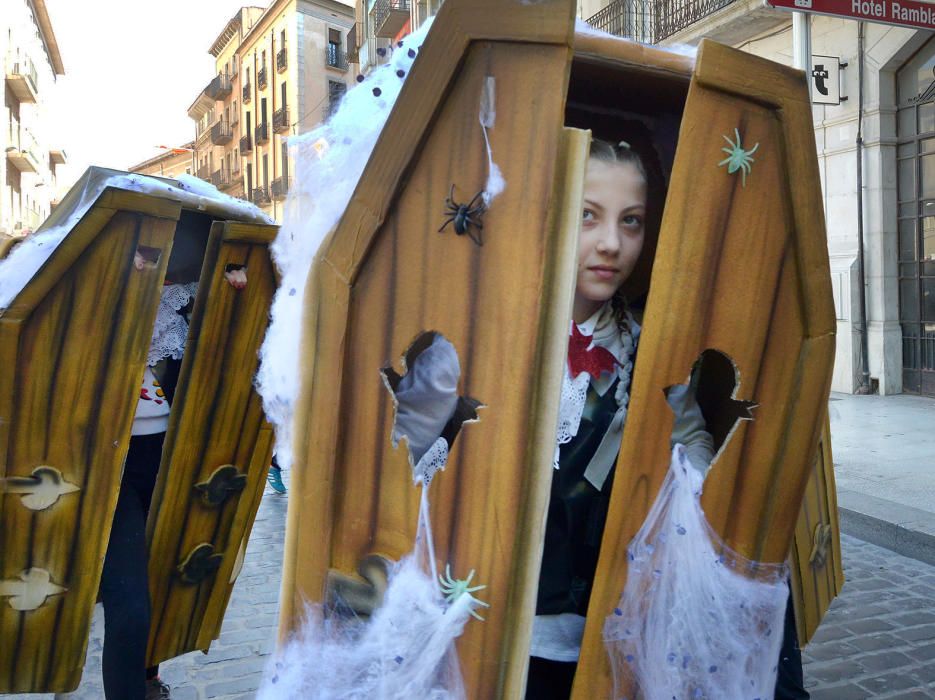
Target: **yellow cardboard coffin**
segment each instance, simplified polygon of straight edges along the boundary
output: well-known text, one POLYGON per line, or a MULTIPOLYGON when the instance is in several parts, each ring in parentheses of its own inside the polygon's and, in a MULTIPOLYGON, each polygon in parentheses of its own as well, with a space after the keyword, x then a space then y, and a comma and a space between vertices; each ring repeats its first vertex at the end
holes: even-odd
POLYGON ((40 232, 61 229, 65 237, 0 315, 0 640, 0 692, 43 692, 72 690, 80 681, 91 619, 153 325, 174 241, 200 241, 199 259, 186 261, 200 281, 149 523, 151 596, 155 601, 149 658, 154 662, 208 645, 216 637, 236 572, 235 564, 252 525, 270 456, 270 434, 251 386, 275 280, 267 249, 277 228, 263 223, 260 214, 218 196, 193 192, 175 181, 141 178, 92 167, 76 185, 40 232), (196 485, 209 481, 216 470, 229 465, 244 479, 221 503, 205 503, 196 485), (178 567, 199 543, 210 547, 218 565, 194 581, 178 567), (221 282, 230 264, 248 266, 249 282, 242 291, 221 282), (137 252, 146 262, 134 266, 137 252))
POLYGON ((779 563, 786 558, 818 443, 832 367, 834 322, 813 131, 802 73, 705 41, 694 58, 574 30, 574 4, 566 0, 526 3, 448 0, 439 13, 343 218, 319 251, 306 292, 301 389, 284 572, 282 624, 285 633, 300 627, 305 600, 323 601, 329 581, 346 580, 370 554, 397 559, 412 548, 419 505, 405 450, 391 447, 394 406, 377 373, 381 367, 396 366, 412 342, 427 330, 442 333, 457 349, 462 369, 459 393, 481 401, 480 421, 463 427, 444 471, 431 485, 437 560, 461 577, 474 568, 489 607, 485 622, 470 622, 457 644, 469 698, 521 698, 524 690, 575 273, 575 255, 589 132, 613 142, 624 138, 650 156, 669 189, 657 241, 652 239, 628 288, 633 300, 648 292, 627 420, 573 697, 609 698, 611 681, 600 629, 616 605, 626 579, 626 548, 650 509, 668 466, 672 417, 663 389, 683 382, 702 353, 715 349, 730 359, 729 370, 717 380, 726 400, 702 406, 722 446, 703 492, 705 513, 728 544, 748 558, 779 563), (483 215, 483 243, 438 229, 448 215, 446 197, 464 203, 485 186, 488 156, 477 108, 494 87, 497 120, 489 132, 491 151, 507 185, 483 215), (754 420, 737 422, 732 404, 755 402, 754 420))

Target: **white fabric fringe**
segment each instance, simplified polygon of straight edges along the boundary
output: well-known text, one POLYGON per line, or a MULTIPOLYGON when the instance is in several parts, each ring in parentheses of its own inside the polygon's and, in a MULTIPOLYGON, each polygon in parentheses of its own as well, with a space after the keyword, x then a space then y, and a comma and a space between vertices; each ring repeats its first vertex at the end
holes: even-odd
POLYGON ((448 604, 438 589, 428 516, 427 487, 423 487, 416 547, 394 567, 382 605, 366 620, 328 615, 321 605, 309 606, 303 628, 271 662, 257 697, 262 700, 464 700, 465 693, 454 644, 479 602, 469 594, 463 594, 448 604))
POLYGON ((682 445, 675 445, 669 472, 647 518, 628 550, 629 565, 626 586, 617 609, 605 621, 604 636, 615 676, 615 700, 694 700, 765 700, 773 697, 788 593, 786 565, 753 562, 730 550, 707 523, 700 502, 703 476, 689 464, 682 445), (622 695, 621 683, 639 690, 632 696, 622 695))

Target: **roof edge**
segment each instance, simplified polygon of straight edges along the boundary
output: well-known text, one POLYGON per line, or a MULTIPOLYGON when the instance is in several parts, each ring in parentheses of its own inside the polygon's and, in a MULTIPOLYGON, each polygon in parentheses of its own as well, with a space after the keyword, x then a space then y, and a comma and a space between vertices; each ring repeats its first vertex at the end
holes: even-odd
POLYGON ((51 20, 46 7, 45 0, 29 0, 29 3, 33 10, 35 18, 39 26, 41 36, 54 72, 57 75, 64 75, 65 71, 58 45, 52 26, 51 20))

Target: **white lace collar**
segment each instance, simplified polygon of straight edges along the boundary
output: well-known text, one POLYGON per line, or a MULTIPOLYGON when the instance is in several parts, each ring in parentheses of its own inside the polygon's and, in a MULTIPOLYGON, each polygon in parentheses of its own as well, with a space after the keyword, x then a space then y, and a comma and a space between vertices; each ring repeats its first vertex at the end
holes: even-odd
POLYGON ((188 335, 188 324, 183 316, 177 312, 186 306, 195 295, 197 290, 197 282, 183 284, 164 285, 162 292, 154 326, 152 339, 147 358, 147 366, 153 366, 165 358, 181 359, 188 335))

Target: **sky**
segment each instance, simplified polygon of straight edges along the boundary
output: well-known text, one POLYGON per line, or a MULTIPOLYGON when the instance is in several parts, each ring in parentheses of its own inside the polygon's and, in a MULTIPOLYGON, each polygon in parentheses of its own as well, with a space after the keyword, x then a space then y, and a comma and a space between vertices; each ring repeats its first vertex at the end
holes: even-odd
POLYGON ((195 123, 187 116, 188 108, 215 74, 214 58, 207 50, 242 5, 266 6, 269 0, 158 0, 152 3, 133 0, 45 0, 66 73, 58 77, 48 116, 50 131, 67 153, 69 163, 59 180, 64 190, 91 164, 124 170, 161 152, 157 146, 177 146, 193 139, 195 123))

